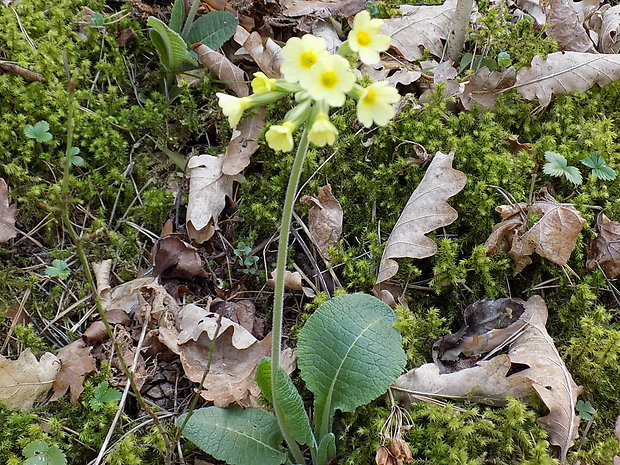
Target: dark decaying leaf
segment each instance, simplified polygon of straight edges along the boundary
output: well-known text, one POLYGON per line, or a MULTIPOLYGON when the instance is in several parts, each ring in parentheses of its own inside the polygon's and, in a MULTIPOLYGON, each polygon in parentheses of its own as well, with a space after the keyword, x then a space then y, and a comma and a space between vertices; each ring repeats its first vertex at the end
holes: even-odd
POLYGON ((52 386, 53 393, 50 400, 53 401, 61 398, 69 389, 71 393, 71 403, 79 406, 78 399, 84 388, 83 383, 86 376, 96 370, 95 358, 91 355, 91 348, 85 344, 82 339, 79 339, 59 350, 58 357, 61 362, 61 368, 52 386))
POLYGON ((593 270, 598 264, 602 267, 606 275, 610 280, 620 276, 620 222, 610 220, 604 213, 600 213, 597 218, 597 224, 598 236, 592 240, 587 262, 586 266, 588 270, 593 270))
POLYGON ((570 0, 550 0, 545 31, 546 35, 557 42, 560 50, 567 51, 594 53, 598 53, 584 28, 581 20, 572 5, 574 3, 570 0))
POLYGON ((202 260, 199 255, 197 249, 177 236, 171 235, 161 239, 154 247, 153 256, 154 265, 153 276, 161 276, 191 279, 195 277, 206 277, 207 273, 203 266, 202 260))

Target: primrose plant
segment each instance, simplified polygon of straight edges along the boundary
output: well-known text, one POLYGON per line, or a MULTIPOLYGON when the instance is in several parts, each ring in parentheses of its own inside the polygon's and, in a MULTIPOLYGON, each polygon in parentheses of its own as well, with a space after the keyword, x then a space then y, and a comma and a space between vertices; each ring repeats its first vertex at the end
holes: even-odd
MULTIPOLYGON (((399 333, 393 326, 395 316, 388 306, 372 296, 361 294, 338 296, 321 305, 307 321, 298 336, 297 353, 301 376, 314 398, 311 422, 301 397, 289 376, 280 367, 285 266, 292 211, 305 156, 310 143, 317 146, 334 145, 338 133, 329 116, 330 109, 344 105, 347 96, 357 100, 357 117, 364 126, 386 125, 395 113, 392 105, 400 99, 397 90, 384 81, 373 83, 365 87, 359 85, 344 56, 329 54, 324 39, 306 34, 301 38, 291 38, 283 48, 282 79, 270 78, 259 72, 254 74, 252 95, 240 98, 218 93, 219 103, 231 126, 236 127, 246 109, 270 103, 292 94, 296 103, 280 124, 272 125, 266 133, 267 144, 274 150, 287 152, 294 148, 294 132, 302 129, 291 171, 284 202, 276 270, 271 357, 262 360, 256 368, 256 379, 265 399, 272 405, 275 416, 265 410, 209 407, 180 416, 178 421, 183 435, 211 455, 232 465, 277 465, 282 463, 324 465, 336 456, 335 437, 332 428, 336 410, 350 412, 383 394, 403 370, 406 360, 399 333), (288 449, 281 448, 284 441, 288 449)), ((379 52, 387 50, 391 38, 379 33, 382 22, 364 11, 355 16, 353 28, 339 51, 348 55, 356 52, 363 63, 372 64, 380 61, 379 52)))

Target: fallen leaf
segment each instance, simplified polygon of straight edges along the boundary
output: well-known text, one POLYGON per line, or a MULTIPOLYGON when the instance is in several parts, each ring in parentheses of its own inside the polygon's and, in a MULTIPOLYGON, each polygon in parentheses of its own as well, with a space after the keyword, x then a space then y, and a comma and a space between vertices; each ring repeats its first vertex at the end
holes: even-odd
POLYGON ((281 53, 281 47, 274 42, 272 38, 263 38, 258 32, 253 31, 243 43, 243 47, 249 54, 264 74, 271 78, 280 78, 280 66, 283 60, 281 53))
POLYGON ((443 52, 444 42, 448 37, 457 0, 446 0, 443 4, 428 6, 413 6, 407 5, 401 6, 402 17, 397 17, 384 20, 382 32, 392 37, 391 46, 395 49, 405 58, 411 62, 422 57, 425 49, 429 49, 434 56, 441 57, 443 52))
POLYGON ((205 400, 212 401, 219 407, 225 407, 234 402, 244 406, 250 405, 260 393, 260 389, 254 380, 254 373, 257 363, 264 357, 269 355, 271 347, 271 333, 260 342, 244 328, 228 319, 207 311, 190 303, 179 312, 178 332, 173 329, 159 328, 159 340, 180 357, 186 375, 192 382, 200 382, 206 369, 212 340, 217 336, 211 366, 205 379, 201 395, 205 400), (222 321, 218 332, 218 320, 222 321))
POLYGON ((514 85, 516 78, 516 71, 512 66, 504 71, 495 71, 491 72, 487 67, 481 68, 473 75, 469 79, 464 85, 462 93, 458 95, 465 109, 470 110, 475 103, 483 108, 493 108, 498 94, 502 90, 514 85))
POLYGON ((323 38, 326 43, 326 48, 329 53, 336 54, 343 42, 340 38, 342 31, 340 24, 335 21, 331 18, 328 18, 324 20, 318 20, 313 23, 311 29, 311 33, 315 36, 323 38), (337 24, 338 30, 336 27, 337 24))
POLYGON ((4 179, 0 178, 0 243, 5 242, 17 235, 15 227, 16 204, 10 205, 9 202, 9 197, 8 186, 4 179))
POLYGON ((310 236, 322 257, 329 259, 328 248, 338 243, 342 233, 343 219, 343 211, 341 205, 334 196, 330 184, 319 188, 318 197, 305 195, 299 200, 311 206, 308 215, 308 227, 310 232, 310 236))
POLYGON ((105 302, 109 301, 111 288, 110 281, 110 275, 112 267, 112 259, 107 259, 100 262, 96 262, 92 264, 92 266, 95 276, 96 282, 97 292, 105 308, 105 302))
POLYGON ((602 53, 611 54, 616 54, 620 52, 620 5, 616 5, 606 10, 602 16, 602 23, 599 35, 599 46, 602 53))
POLYGON ((524 399, 533 389, 549 409, 549 414, 538 419, 539 424, 549 433, 550 442, 561 449, 561 463, 565 460, 567 451, 572 445, 578 434, 579 417, 575 413, 576 400, 582 389, 574 382, 545 327, 548 316, 547 306, 541 296, 533 296, 526 302, 521 301, 525 309, 519 318, 524 325, 524 329, 509 343, 508 354, 501 354, 484 361, 478 361, 476 366, 447 374, 440 374, 439 367, 434 364, 426 364, 401 376, 395 383, 397 395, 409 402, 417 396, 432 395, 462 398, 475 398, 477 402, 495 405, 505 403, 505 396, 511 396, 524 399))
POLYGON ((545 29, 546 35, 557 42, 560 50, 567 51, 594 53, 598 53, 595 48, 585 29, 576 12, 572 5, 574 3, 570 0, 550 0, 547 15, 547 23, 545 29))
POLYGON ((244 178, 239 174, 232 176, 223 174, 222 170, 224 159, 224 155, 217 156, 205 155, 191 157, 187 165, 190 175, 189 199, 186 217, 186 224, 189 238, 200 244, 210 239, 217 228, 217 220, 226 203, 226 197, 232 197, 233 181, 241 182, 244 178))
POLYGON ((9 410, 14 409, 26 411, 32 408, 34 404, 44 398, 50 389, 61 367, 60 360, 54 355, 48 352, 44 353, 38 362, 29 347, 22 352, 17 360, 10 360, 0 355, 0 402, 9 410))
MULTIPOLYGON (((302 278, 301 274, 297 271, 293 272, 285 270, 284 275, 284 283, 285 289, 300 291, 303 291, 305 295, 312 298, 315 297, 314 291, 310 288, 302 285, 302 278)), ((267 280, 267 285, 273 288, 275 287, 276 271, 274 269, 271 273, 272 278, 267 280)))
POLYGON ((203 44, 192 47, 198 56, 198 60, 202 66, 206 68, 214 74, 222 81, 224 85, 234 92, 239 97, 244 97, 250 95, 245 72, 231 62, 227 57, 203 44))
POLYGON ((601 266, 609 279, 613 279, 620 276, 620 222, 611 221, 604 213, 600 213, 597 218, 597 224, 598 236, 592 240, 587 262, 585 267, 590 270, 594 269, 597 264, 601 266))
MULTIPOLYGON (((102 320, 97 320, 90 325, 84 332, 82 335, 82 339, 85 344, 91 346, 108 339, 108 334, 106 330, 105 325, 102 320)), ((119 324, 125 326, 129 324, 131 320, 128 314, 122 309, 117 308, 106 311, 106 317, 110 325, 119 324)))
POLYGON ((496 207, 496 211, 498 211, 502 217, 503 221, 494 226, 493 230, 489 237, 485 243, 485 248, 487 255, 495 253, 499 250, 504 251, 510 250, 516 230, 523 227, 527 220, 527 204, 523 203, 517 204, 504 205, 496 207))
POLYGON ((153 249, 153 260, 154 264, 153 271, 153 276, 162 276, 189 279, 196 277, 206 277, 207 273, 203 266, 202 259, 198 253, 197 249, 177 236, 172 235, 163 238, 157 242, 153 249))
POLYGON ((311 1, 304 0, 302 1, 294 1, 286 4, 285 8, 282 10, 282 14, 289 17, 294 17, 313 16, 324 19, 336 15, 342 16, 347 18, 353 16, 364 9, 366 4, 365 0, 355 0, 311 1))
POLYGON ((536 22, 539 26, 545 25, 546 21, 546 15, 543 7, 541 4, 540 0, 516 0, 517 7, 534 18, 536 22))
POLYGON ((117 45, 121 47, 125 46, 127 43, 135 41, 137 39, 137 35, 131 26, 127 26, 118 33, 117 41, 117 45))
POLYGON ((391 278, 398 270, 397 258, 424 258, 434 255, 437 250, 437 245, 432 239, 428 238, 426 234, 440 227, 451 224, 458 217, 458 213, 447 203, 447 199, 455 195, 463 189, 467 179, 464 173, 452 168, 453 153, 447 154, 437 152, 420 183, 414 191, 404 208, 388 239, 380 264, 375 286, 391 278))
POLYGON ((70 397, 72 405, 79 405, 78 400, 79 396, 84 390, 83 382, 86 376, 96 370, 95 358, 91 355, 91 348, 85 344, 83 340, 79 339, 60 349, 58 353, 58 357, 61 363, 60 369, 52 386, 53 394, 49 401, 54 401, 61 398, 70 388, 71 395, 70 397))
POLYGON ((575 52, 556 52, 548 54, 546 59, 536 56, 532 59, 531 67, 521 68, 517 73, 516 84, 512 87, 517 89, 518 93, 528 100, 533 100, 537 99, 542 107, 548 106, 553 95, 569 94, 573 92, 585 92, 597 84, 602 88, 620 79, 620 54, 595 54, 575 52))
POLYGON ((433 86, 424 91, 419 99, 420 103, 426 103, 432 100, 432 96, 434 92, 434 88, 440 83, 444 85, 443 95, 446 97, 453 97, 451 96, 462 94, 464 90, 464 84, 456 80, 458 72, 454 67, 450 61, 445 61, 436 66, 433 75, 433 86))
POLYGON ((227 301, 217 298, 212 301, 210 308, 213 312, 223 316, 240 325, 257 338, 262 338, 264 335, 265 321, 260 317, 256 315, 256 309, 254 304, 250 300, 232 301, 227 301))
POLYGON ((240 173, 250 164, 251 156, 258 150, 259 146, 258 139, 265 123, 265 107, 262 105, 252 117, 242 120, 233 131, 232 136, 225 153, 222 165, 222 174, 230 176, 234 176, 240 173))
MULTIPOLYGON (((620 443, 620 415, 619 415, 616 420, 614 430, 615 436, 618 442, 620 443)), ((620 465, 620 456, 615 455, 613 458, 613 465, 620 465)))

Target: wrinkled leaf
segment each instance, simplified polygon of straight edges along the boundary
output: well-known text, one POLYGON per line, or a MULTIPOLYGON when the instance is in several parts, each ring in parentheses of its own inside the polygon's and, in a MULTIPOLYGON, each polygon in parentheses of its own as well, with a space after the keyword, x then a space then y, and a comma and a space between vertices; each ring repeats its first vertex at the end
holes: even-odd
POLYGON ((175 0, 171 13, 169 24, 170 29, 179 34, 180 34, 183 26, 183 22, 185 17, 185 4, 184 0, 175 0))
POLYGON ((8 187, 4 179, 0 178, 0 243, 5 242, 17 235, 15 227, 16 204, 10 205, 8 187))
POLYGON ((334 413, 338 410, 349 412, 383 394, 404 368, 406 357, 402 348, 400 335, 393 325, 395 317, 391 309, 377 298, 364 294, 353 294, 336 297, 321 305, 307 321, 299 334, 297 352, 301 376, 315 396, 314 409, 315 437, 320 442, 331 429, 334 413))
POLYGON ((343 217, 343 211, 340 204, 333 194, 330 184, 319 188, 318 197, 305 195, 299 200, 311 206, 308 215, 308 226, 312 240, 322 256, 329 260, 329 254, 326 252, 329 247, 337 244, 342 233, 343 217))
POLYGON ((206 277, 207 273, 203 266, 202 260, 195 247, 184 241, 179 237, 171 235, 163 238, 155 245, 153 253, 153 260, 154 264, 153 273, 154 276, 160 276, 184 278, 190 279, 197 276, 206 277))
POLYGON ((538 100, 542 107, 548 106, 553 95, 569 94, 573 92, 584 92, 596 85, 604 87, 620 79, 620 54, 595 54, 575 52, 557 52, 548 54, 546 60, 537 55, 532 59, 531 67, 525 67, 520 69, 517 74, 515 87, 518 93, 528 100, 538 100))
POLYGON ((82 339, 79 339, 59 350, 58 357, 61 363, 60 369, 52 386, 53 393, 50 400, 53 401, 61 398, 70 388, 71 394, 71 403, 79 406, 78 399, 84 389, 83 383, 86 376, 96 370, 95 358, 90 354, 91 348, 85 344, 82 339))
POLYGON ((247 78, 245 72, 235 65, 227 58, 222 54, 203 44, 201 44, 193 48, 198 56, 198 60, 202 66, 209 70, 239 97, 249 96, 249 91, 248 84, 246 84, 247 78))
POLYGON ((597 224, 598 236, 592 240, 587 262, 585 267, 589 270, 594 269, 597 264, 601 266, 609 279, 613 279, 620 276, 620 222, 612 221, 603 213, 600 213, 597 218, 597 224))
POLYGON ((48 352, 44 353, 38 362, 29 347, 22 352, 17 360, 10 360, 0 355, 0 403, 4 404, 7 409, 15 409, 26 411, 32 408, 34 403, 44 398, 51 387, 61 367, 60 360, 54 355, 48 352))
POLYGON ((404 208, 387 242, 380 264, 376 284, 382 283, 395 275, 398 270, 397 258, 424 258, 434 255, 437 250, 437 245, 432 239, 428 238, 426 234, 440 227, 451 224, 458 216, 458 212, 447 203, 447 199, 455 195, 463 189, 467 179, 464 173, 452 168, 453 153, 445 155, 438 151, 430 164, 422 180, 413 193, 404 208))
POLYGON ((511 86, 515 83, 516 77, 516 73, 515 69, 511 67, 504 71, 490 71, 487 67, 482 67, 465 83, 462 93, 458 96, 466 110, 470 110, 475 103, 483 108, 493 108, 498 94, 502 90, 511 86))
POLYGON ((241 182, 244 178, 241 174, 230 176, 222 173, 224 154, 217 157, 209 155, 193 156, 188 163, 190 175, 189 200, 187 209, 186 220, 188 236, 199 244, 211 239, 217 228, 217 218, 226 205, 226 198, 232 196, 233 181, 241 182))
POLYGON ((252 117, 242 120, 233 130, 231 139, 227 146, 222 165, 222 174, 230 176, 234 176, 241 173, 250 163, 251 157, 259 148, 258 140, 265 123, 265 107, 262 105, 252 117))
MULTIPOLYGON (((209 407, 195 410, 183 429, 183 435, 203 450, 217 459, 233 465, 278 465, 286 461, 286 455, 280 445, 283 440, 276 418, 266 411, 253 408, 246 409, 232 408, 224 409, 216 407, 209 407)), ((183 424, 186 414, 182 414, 177 420, 177 426, 183 424)))
POLYGON ((446 0, 443 4, 428 6, 401 6, 402 17, 396 17, 384 20, 384 24, 381 32, 392 37, 392 48, 397 49, 409 62, 421 58, 425 49, 429 49, 434 56, 441 57, 444 47, 443 43, 448 37, 457 0, 446 0))
POLYGON ((237 17, 232 13, 227 11, 212 11, 200 17, 192 23, 185 37, 186 44, 202 43, 212 49, 218 49, 229 39, 233 36, 238 25, 237 17))
POLYGON ((545 31, 546 35, 557 42, 560 50, 567 51, 593 53, 597 52, 574 8, 571 0, 550 0, 545 31))
POLYGON ((286 4, 286 6, 281 13, 286 16, 293 17, 313 16, 324 19, 332 17, 334 15, 339 15, 345 17, 353 16, 365 8, 366 0, 309 0, 298 0, 286 4))
POLYGON ((602 25, 599 34, 599 45, 602 53, 611 54, 616 54, 620 52, 620 5, 616 5, 604 11, 602 19, 602 25))

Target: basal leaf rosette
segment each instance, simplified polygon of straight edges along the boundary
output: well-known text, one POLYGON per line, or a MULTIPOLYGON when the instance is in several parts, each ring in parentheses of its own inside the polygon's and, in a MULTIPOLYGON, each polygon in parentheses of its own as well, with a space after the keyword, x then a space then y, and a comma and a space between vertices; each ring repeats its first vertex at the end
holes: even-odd
MULTIPOLYGON (((312 144, 321 147, 335 144, 338 132, 329 119, 329 108, 341 107, 349 96, 357 101, 357 117, 366 128, 375 125, 384 126, 396 115, 393 106, 400 98, 397 90, 385 81, 373 83, 364 88, 355 83, 357 79, 348 60, 339 54, 332 54, 327 51, 325 39, 307 34, 302 37, 292 37, 282 49, 283 62, 281 66, 282 79, 270 78, 261 72, 255 73, 251 85, 254 93, 248 97, 233 97, 218 92, 219 104, 232 127, 237 125, 245 111, 254 106, 273 102, 286 95, 293 94, 298 105, 287 114, 282 122, 271 126, 265 134, 267 143, 273 150, 287 152, 294 148, 294 132, 305 126, 309 129, 305 135, 312 144)), ((373 19, 367 11, 362 11, 355 16, 352 29, 348 35, 348 39, 340 48, 339 52, 345 54, 356 53, 364 64, 373 64, 380 62, 380 52, 387 50, 390 44, 390 37, 379 32, 383 22, 379 19, 373 19)))

